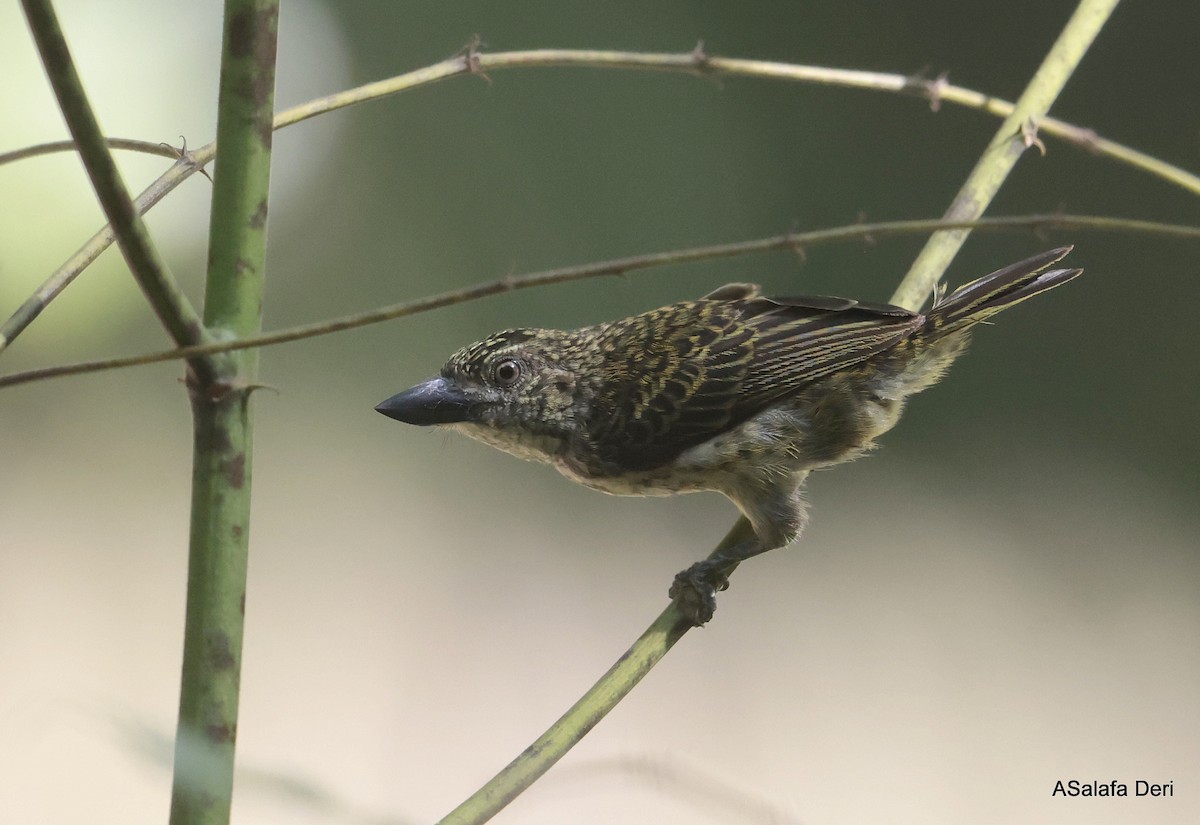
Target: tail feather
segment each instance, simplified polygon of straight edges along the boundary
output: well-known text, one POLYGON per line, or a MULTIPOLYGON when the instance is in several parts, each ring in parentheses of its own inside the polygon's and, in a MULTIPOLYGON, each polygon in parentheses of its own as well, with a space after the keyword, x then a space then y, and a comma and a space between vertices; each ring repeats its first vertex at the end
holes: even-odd
POLYGON ((874 391, 880 398, 896 401, 920 391, 936 382, 967 346, 971 327, 1008 307, 1073 279, 1081 273, 1081 269, 1048 269, 1070 251, 1072 247, 1062 247, 1018 262, 963 286, 948 295, 938 298, 924 316, 924 322, 914 336, 906 341, 906 347, 897 347, 898 356, 891 362, 893 370, 881 369, 874 391))
POLYGON ((1072 247, 1068 246, 1048 251, 1008 266, 965 285, 937 301, 926 314, 925 330, 929 333, 942 334, 968 327, 985 320, 996 313, 1037 294, 1066 283, 1081 274, 1081 269, 1047 269, 1071 252, 1072 247))

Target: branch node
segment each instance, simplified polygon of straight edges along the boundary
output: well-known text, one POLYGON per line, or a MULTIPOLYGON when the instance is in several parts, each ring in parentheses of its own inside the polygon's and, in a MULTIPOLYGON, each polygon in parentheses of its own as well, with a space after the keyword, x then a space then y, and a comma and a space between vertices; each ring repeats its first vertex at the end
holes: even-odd
POLYGON ((943 71, 930 83, 928 88, 929 102, 931 112, 936 113, 940 110, 942 102, 942 96, 945 90, 949 86, 948 71, 943 71))
POLYGON ((929 101, 930 110, 936 114, 942 106, 944 90, 949 87, 948 72, 943 71, 930 81, 925 74, 931 70, 927 64, 910 76, 906 77, 901 91, 925 98, 929 101))
POLYGON ((1032 233, 1042 242, 1049 242, 1049 232, 1056 228, 1066 214, 1065 204, 1060 202, 1056 210, 1042 221, 1031 224, 1032 233))
POLYGON ((455 55, 463 57, 464 70, 469 74, 479 76, 490 86, 492 82, 491 78, 483 71, 480 50, 485 44, 479 34, 474 34, 470 39, 455 55))
POLYGON ((1070 130, 1064 137, 1071 142, 1074 143, 1093 155, 1098 155, 1102 154, 1101 140, 1099 134, 1092 128, 1077 127, 1070 130))
POLYGON ((704 40, 698 40, 695 46, 688 55, 691 65, 691 72, 697 76, 709 78, 719 89, 723 88, 720 77, 720 73, 713 64, 713 57, 704 48, 704 40))
POLYGON ((232 385, 227 381, 217 378, 205 380, 200 377, 189 362, 185 369, 184 377, 178 380, 185 385, 190 399, 195 404, 199 401, 203 400, 211 404, 219 403, 232 389, 232 385))
MULTIPOLYGON (((864 232, 861 237, 863 243, 874 248, 878 243, 874 235, 868 232, 864 232)), ((859 210, 856 217, 856 224, 861 226, 869 223, 867 213, 863 210, 859 210)))
POLYGON ((185 377, 177 379, 186 386, 193 401, 202 399, 211 404, 218 404, 227 399, 231 394, 238 393, 248 396, 256 390, 264 389, 269 390, 279 395, 280 391, 277 386, 259 382, 252 382, 237 378, 231 379, 218 378, 208 382, 202 381, 189 365, 185 372, 185 377))
POLYGON ((784 237, 784 246, 794 254, 801 266, 805 265, 808 259, 806 250, 804 246, 797 238, 799 231, 794 224, 792 230, 787 233, 784 237))
POLYGON ((166 142, 160 142, 159 145, 173 152, 176 157, 177 164, 197 171, 212 183, 212 178, 202 164, 197 161, 194 153, 190 152, 187 145, 186 136, 180 135, 181 143, 180 149, 166 142))

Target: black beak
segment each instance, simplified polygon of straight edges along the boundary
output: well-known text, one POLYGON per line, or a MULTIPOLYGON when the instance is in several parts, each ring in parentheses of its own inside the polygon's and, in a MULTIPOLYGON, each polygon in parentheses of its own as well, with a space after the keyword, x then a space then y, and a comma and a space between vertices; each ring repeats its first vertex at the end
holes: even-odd
POLYGON ((376 406, 376 411, 401 422, 422 426, 457 423, 467 421, 471 400, 452 382, 443 377, 436 377, 393 396, 376 406))

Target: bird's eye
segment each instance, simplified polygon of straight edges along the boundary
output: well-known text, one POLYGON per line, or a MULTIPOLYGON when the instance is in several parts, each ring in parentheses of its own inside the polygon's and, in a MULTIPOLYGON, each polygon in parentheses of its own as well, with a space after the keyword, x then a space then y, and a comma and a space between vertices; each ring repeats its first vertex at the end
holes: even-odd
POLYGON ((517 382, 521 375, 522 371, 520 362, 514 359, 505 359, 498 362, 493 369, 493 374, 496 384, 502 387, 511 387, 517 382))

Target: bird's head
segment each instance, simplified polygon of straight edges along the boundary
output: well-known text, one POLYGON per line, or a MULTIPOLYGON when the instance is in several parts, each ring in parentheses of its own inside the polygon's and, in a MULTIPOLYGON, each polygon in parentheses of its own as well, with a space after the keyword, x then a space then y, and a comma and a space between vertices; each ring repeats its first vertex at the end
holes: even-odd
POLYGON ((391 397, 376 406, 376 411, 402 422, 421 426, 447 425, 477 439, 524 458, 547 459, 570 438, 577 416, 576 372, 579 349, 572 333, 540 329, 516 329, 500 332, 454 353, 435 377, 391 397))

